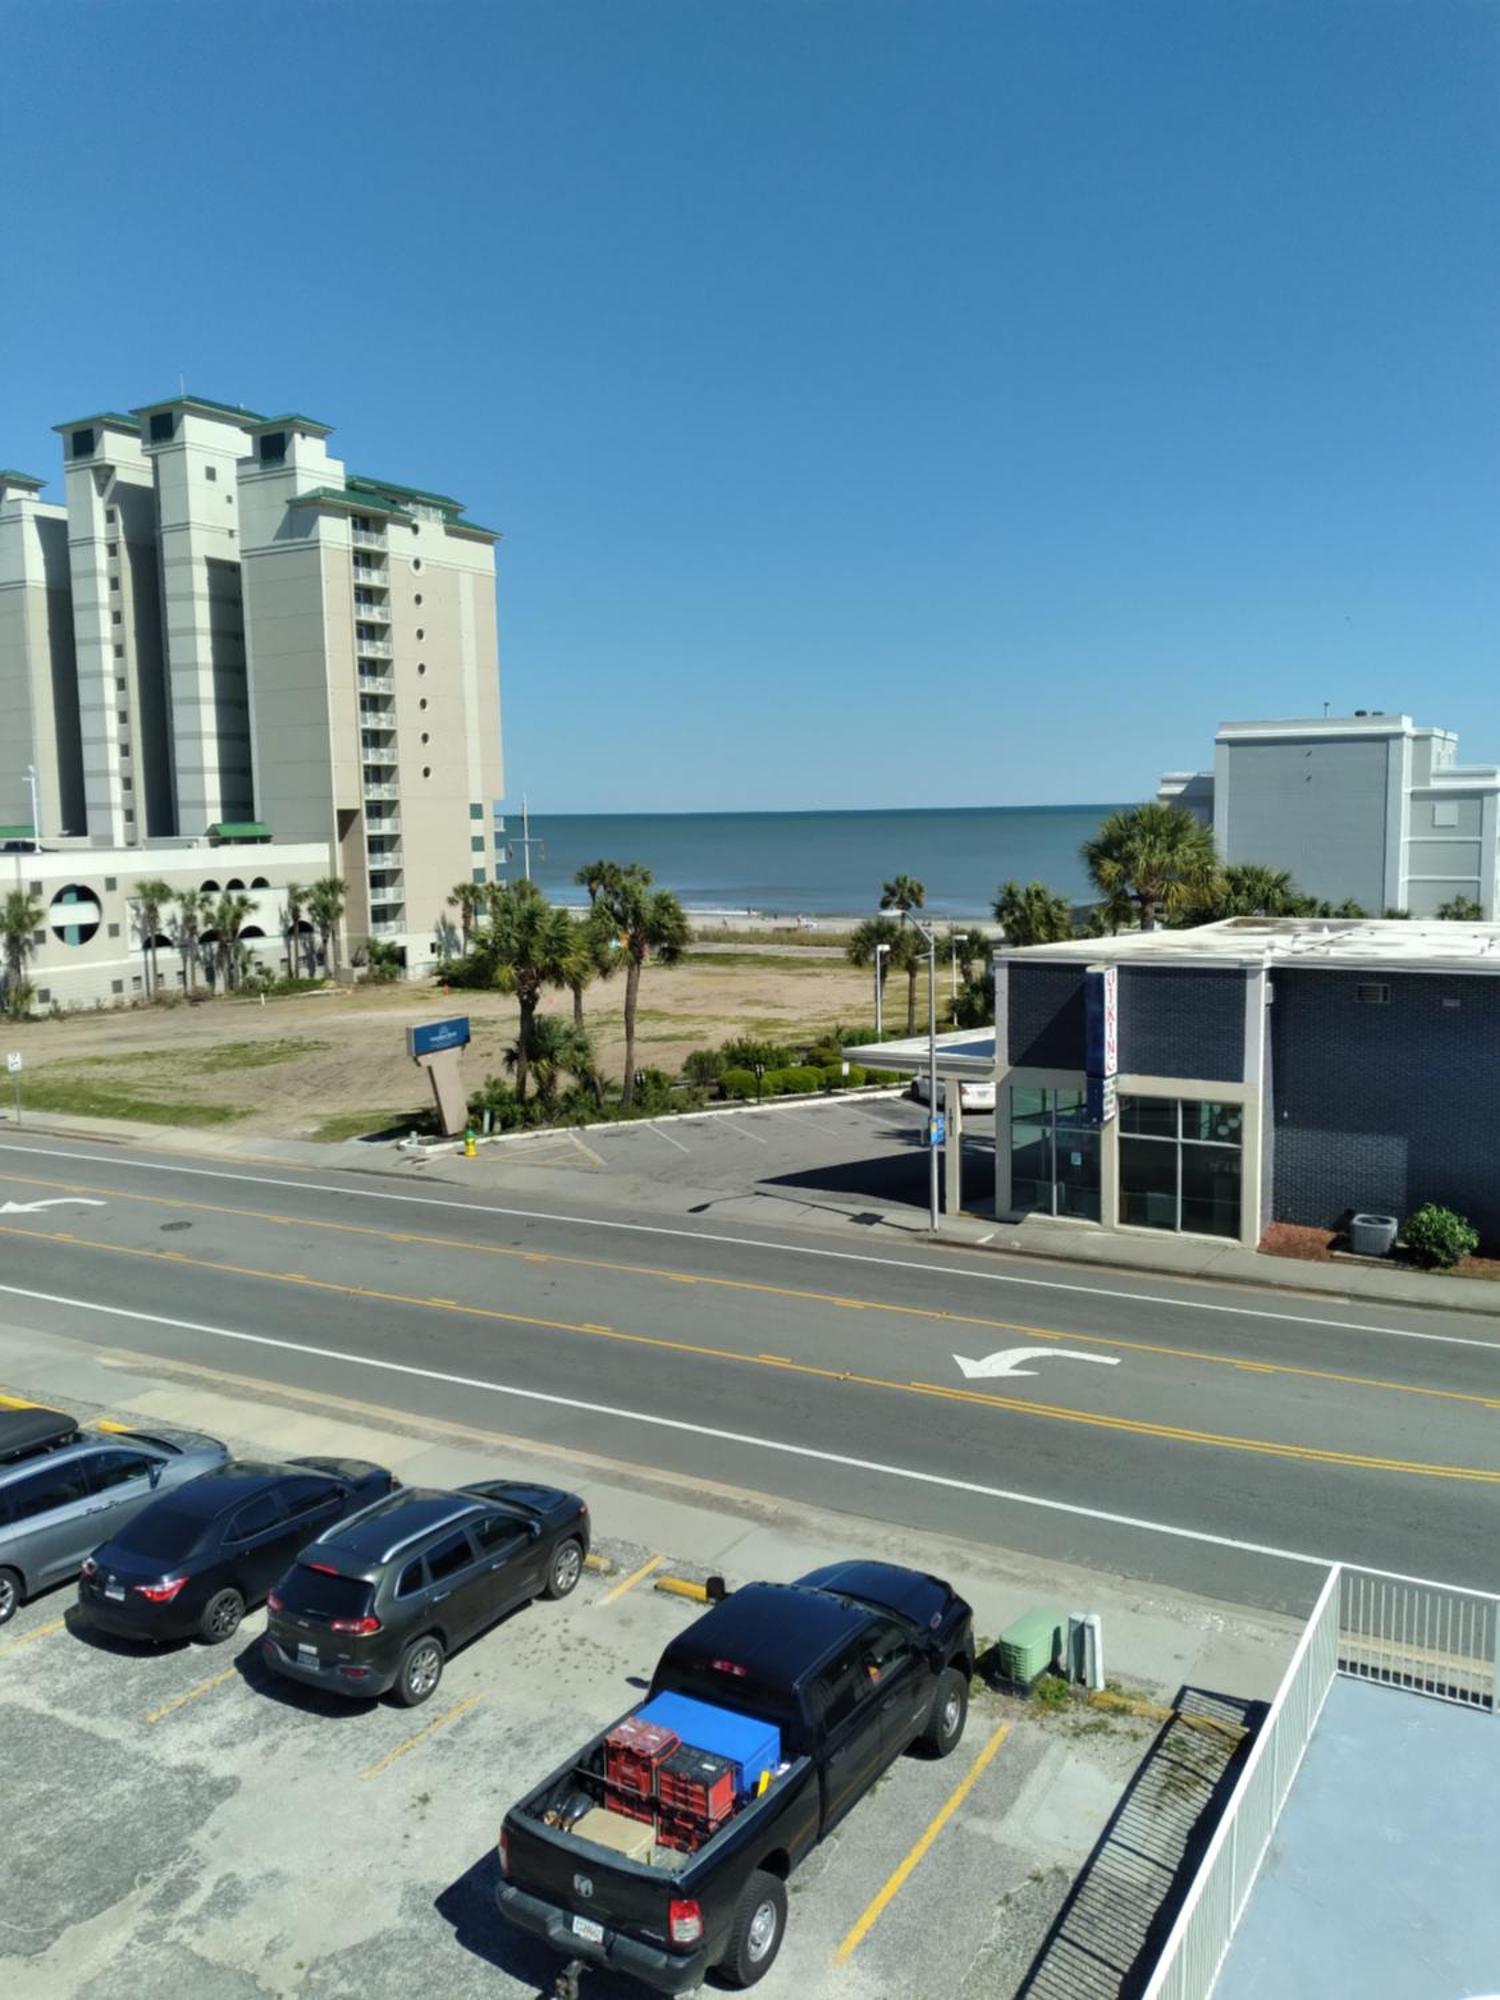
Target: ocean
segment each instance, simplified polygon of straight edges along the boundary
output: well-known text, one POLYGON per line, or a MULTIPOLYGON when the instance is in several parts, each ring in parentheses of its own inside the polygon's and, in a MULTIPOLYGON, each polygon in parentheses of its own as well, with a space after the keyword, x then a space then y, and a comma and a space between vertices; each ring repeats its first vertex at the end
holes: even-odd
MULTIPOLYGON (((1036 880, 1077 901, 1092 897, 1078 850, 1114 805, 1081 805, 864 811, 590 815, 532 814, 532 876, 553 900, 577 905, 587 900, 573 880, 578 867, 598 858, 644 863, 660 885, 675 890, 689 911, 814 917, 847 916, 876 910, 882 883, 899 872, 914 875, 926 885, 928 910, 947 918, 987 918, 997 886, 1005 879, 1036 880)), ((520 815, 511 813, 506 822, 511 841, 521 835, 520 815)), ((521 874, 521 852, 517 847, 509 873, 521 874)))

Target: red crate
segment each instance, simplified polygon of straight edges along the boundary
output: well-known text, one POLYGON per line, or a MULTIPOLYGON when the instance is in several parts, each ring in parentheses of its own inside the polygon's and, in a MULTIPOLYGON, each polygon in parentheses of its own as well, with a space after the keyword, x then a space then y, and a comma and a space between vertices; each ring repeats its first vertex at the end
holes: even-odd
POLYGON ((646 1798, 655 1797, 658 1770, 662 1762, 678 1749, 680 1740, 674 1732, 663 1726, 645 1723, 636 1718, 628 1718, 607 1735, 604 1748, 606 1780, 610 1785, 646 1798))
POLYGON ((658 1774, 658 1796, 663 1807, 712 1827, 722 1822, 734 1808, 736 1766, 727 1759, 689 1747, 683 1747, 672 1754, 662 1765, 658 1774))
POLYGON ((654 1803, 636 1792, 606 1783, 604 1802, 605 1808, 609 1811, 628 1818, 650 1823, 656 1818, 654 1803))
POLYGON ((663 1847, 682 1852, 695 1853, 709 1835, 709 1830, 695 1819, 675 1814, 662 1814, 657 1827, 657 1842, 663 1847))

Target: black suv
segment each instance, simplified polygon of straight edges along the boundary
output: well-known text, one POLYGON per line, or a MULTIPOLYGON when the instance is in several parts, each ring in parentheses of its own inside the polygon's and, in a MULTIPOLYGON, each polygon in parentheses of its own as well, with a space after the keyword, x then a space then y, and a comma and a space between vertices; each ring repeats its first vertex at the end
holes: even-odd
POLYGON ((590 1542, 588 1507, 575 1494, 522 1482, 490 1480, 449 1492, 408 1487, 310 1543, 269 1597, 264 1656, 275 1671, 305 1684, 352 1697, 376 1698, 390 1691, 407 1707, 426 1701, 439 1685, 446 1657, 518 1604, 540 1596, 563 1598, 576 1586, 590 1542))
POLYGON ((322 1530, 389 1494, 397 1484, 389 1470, 361 1460, 305 1456, 280 1465, 235 1461, 191 1480, 148 1506, 82 1564, 78 1607, 88 1623, 114 1636, 161 1642, 196 1636, 214 1645, 232 1639, 249 1607, 259 1603, 290 1560, 322 1530))

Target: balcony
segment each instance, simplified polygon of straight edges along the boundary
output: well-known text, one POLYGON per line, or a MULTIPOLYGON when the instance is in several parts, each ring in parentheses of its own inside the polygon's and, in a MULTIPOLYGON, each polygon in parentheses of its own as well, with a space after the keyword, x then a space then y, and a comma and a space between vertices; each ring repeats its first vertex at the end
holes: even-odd
POLYGON ((398 761, 396 745, 393 741, 383 744, 375 744, 366 739, 362 745, 362 760, 368 776, 371 772, 371 766, 394 766, 398 761))
POLYGON ((377 776, 373 778, 367 769, 363 789, 365 800, 396 800, 399 796, 399 788, 395 783, 386 781, 377 776))
POLYGON ((360 656, 376 659, 390 659, 392 655, 392 645, 388 634, 376 634, 372 632, 359 632, 356 637, 356 651, 360 656))
POLYGON ((385 529, 367 528, 355 526, 350 529, 354 546, 376 550, 383 553, 386 547, 385 529))
POLYGON ((374 662, 367 664, 361 663, 358 669, 358 681, 360 689, 374 691, 389 698, 391 691, 391 669, 389 665, 374 662))
POLYGON ((393 700, 387 682, 376 681, 377 692, 368 692, 362 688, 359 698, 359 712, 363 726, 368 729, 392 729, 394 725, 393 700))
POLYGON ((399 919, 393 920, 372 920, 369 928, 372 936, 383 937, 400 935, 406 928, 404 922, 399 919))
POLYGON ((356 584, 368 584, 383 588, 387 587, 387 573, 385 568, 366 559, 356 559, 353 564, 353 579, 356 584))
POLYGON ((383 849, 367 844, 367 864, 370 873, 391 872, 401 872, 403 865, 403 851, 399 843, 383 849))

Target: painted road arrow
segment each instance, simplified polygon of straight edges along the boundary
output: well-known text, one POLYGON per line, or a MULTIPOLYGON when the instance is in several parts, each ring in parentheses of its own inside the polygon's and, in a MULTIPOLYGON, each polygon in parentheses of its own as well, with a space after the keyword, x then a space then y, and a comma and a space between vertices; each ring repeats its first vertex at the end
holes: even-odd
POLYGON ((1118 1357, 1048 1346, 1017 1348, 995 1352, 979 1361, 955 1354, 954 1359, 966 1379, 1006 1377, 1035 1375, 1037 1370, 1019 1365, 1027 1360, 1043 1358, 1064 1358, 1113 1366, 1118 1364, 1118 1357))
POLYGON ((29 1203, 7 1201, 0 1205, 0 1214, 23 1213, 37 1212, 54 1206, 69 1205, 100 1206, 107 1205, 104 1201, 78 1197, 61 1197, 44 1199, 29 1203))

